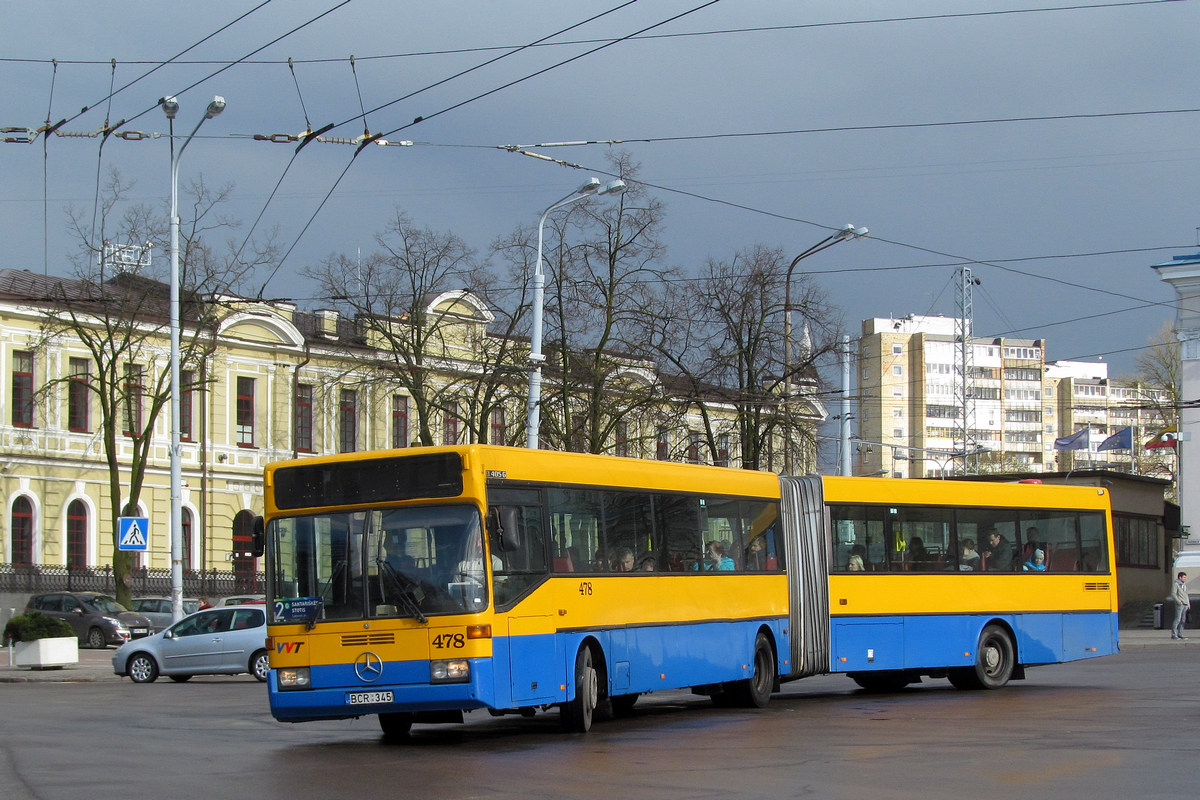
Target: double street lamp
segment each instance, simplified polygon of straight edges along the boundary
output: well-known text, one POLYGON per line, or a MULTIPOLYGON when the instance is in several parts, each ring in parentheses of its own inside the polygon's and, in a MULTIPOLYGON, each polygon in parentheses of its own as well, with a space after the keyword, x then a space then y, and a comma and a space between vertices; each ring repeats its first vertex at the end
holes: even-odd
POLYGON ((530 368, 527 416, 527 448, 536 450, 539 445, 540 403, 542 376, 542 367, 546 360, 542 350, 545 277, 543 271, 543 233, 545 220, 551 212, 594 195, 619 195, 627 189, 626 184, 620 178, 603 185, 599 179, 592 177, 575 191, 548 207, 541 215, 538 226, 537 258, 533 278, 533 324, 531 336, 530 368))
MULTIPOLYGON (((847 224, 840 229, 798 254, 791 262, 787 270, 785 280, 784 319, 784 403, 790 401, 792 377, 792 327, 791 280, 794 269, 801 260, 827 249, 843 241, 864 238, 869 232, 866 227, 857 227, 852 224, 847 224)), ((791 446, 785 446, 785 471, 791 472, 791 446)), ((848 415, 843 408, 842 423, 843 433, 848 430, 848 415)))
POLYGON ((785 384, 789 391, 785 394, 790 394, 790 383, 792 355, 791 348, 792 337, 791 332, 791 280, 794 269, 801 260, 827 249, 840 242, 865 237, 869 232, 866 227, 856 227, 852 224, 848 224, 799 254, 792 260, 786 272, 784 308, 785 384))
POLYGON ((179 163, 185 149, 204 122, 220 114, 226 106, 224 97, 216 96, 209 104, 204 115, 176 152, 174 145, 173 123, 179 108, 178 100, 174 97, 165 97, 160 100, 160 105, 168 119, 171 150, 170 250, 170 408, 171 420, 170 479, 171 594, 172 621, 182 619, 183 571, 181 434, 181 370, 180 363, 181 315, 179 253, 178 178, 179 163))

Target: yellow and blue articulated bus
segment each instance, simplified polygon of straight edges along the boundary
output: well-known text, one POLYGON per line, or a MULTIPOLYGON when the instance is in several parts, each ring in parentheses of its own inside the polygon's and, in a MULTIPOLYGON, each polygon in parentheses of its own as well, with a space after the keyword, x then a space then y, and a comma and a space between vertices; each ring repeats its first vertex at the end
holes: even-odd
POLYGON ((265 556, 269 595, 270 705, 276 719, 293 722, 377 715, 385 735, 405 735, 414 723, 461 721, 464 710, 525 714, 557 708, 566 731, 587 731, 596 715, 626 714, 643 693, 687 687, 720 703, 763 707, 782 682, 816 674, 845 673, 866 689, 887 691, 929 676, 947 677, 960 688, 999 688, 1027 667, 1112 653, 1117 649, 1116 593, 1108 493, 1104 489, 874 478, 785 478, 760 472, 592 455, 474 445, 358 453, 277 463, 266 468, 266 516, 255 538, 265 556))

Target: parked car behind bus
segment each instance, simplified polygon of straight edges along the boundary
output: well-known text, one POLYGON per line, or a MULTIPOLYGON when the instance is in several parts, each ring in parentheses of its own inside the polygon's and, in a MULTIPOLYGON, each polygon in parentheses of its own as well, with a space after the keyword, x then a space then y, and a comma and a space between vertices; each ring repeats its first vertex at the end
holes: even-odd
MULTIPOLYGON (((172 603, 170 597, 158 596, 135 597, 130 603, 132 611, 143 614, 154 624, 155 630, 161 631, 172 624, 172 603)), ((200 601, 196 598, 182 598, 183 616, 190 615, 200 609, 200 601)))
POLYGON ((146 616, 130 611, 110 596, 96 592, 53 592, 31 596, 24 611, 37 610, 70 624, 81 644, 94 649, 104 648, 110 644, 120 645, 129 640, 146 637, 154 633, 153 623, 146 616))

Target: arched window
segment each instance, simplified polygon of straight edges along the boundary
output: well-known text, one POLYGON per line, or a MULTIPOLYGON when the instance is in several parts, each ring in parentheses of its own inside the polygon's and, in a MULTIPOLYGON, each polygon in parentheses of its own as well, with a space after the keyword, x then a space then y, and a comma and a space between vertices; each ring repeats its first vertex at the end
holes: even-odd
POLYGON ((233 522, 233 545, 234 557, 232 562, 237 592, 257 592, 258 588, 255 570, 255 559, 249 555, 253 545, 252 538, 254 515, 251 511, 242 510, 236 515, 233 522))
POLYGON ((87 566, 87 549, 88 517, 86 504, 82 501, 77 499, 70 503, 67 510, 67 527, 66 531, 67 549, 67 567, 71 570, 84 570, 87 566))
POLYGON ((33 565, 33 524, 34 516, 32 502, 24 495, 15 500, 12 507, 10 528, 11 534, 11 561, 14 566, 27 567, 33 565))

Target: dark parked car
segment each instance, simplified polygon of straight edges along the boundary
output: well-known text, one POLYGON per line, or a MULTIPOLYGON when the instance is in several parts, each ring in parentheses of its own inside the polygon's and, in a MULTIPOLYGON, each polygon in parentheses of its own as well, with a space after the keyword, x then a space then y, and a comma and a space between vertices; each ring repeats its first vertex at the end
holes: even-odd
MULTIPOLYGON (((172 605, 171 598, 160 596, 146 596, 132 599, 130 603, 132 611, 140 613, 147 617, 153 623, 155 630, 163 630, 173 622, 172 605)), ((200 609, 200 601, 196 598, 182 598, 183 616, 187 616, 200 609)))
POLYGON ((31 596, 25 611, 36 610, 69 623, 82 644, 91 648, 104 648, 110 644, 120 645, 131 639, 144 638, 154 633, 153 623, 143 615, 130 611, 110 596, 95 592, 55 592, 31 596))
POLYGON ((128 676, 136 683, 154 682, 161 673, 180 683, 197 674, 225 674, 250 673, 259 681, 267 680, 270 668, 266 642, 265 609, 263 605, 252 604, 242 606, 202 610, 147 638, 127 642, 114 653, 112 661, 116 675, 128 676))

